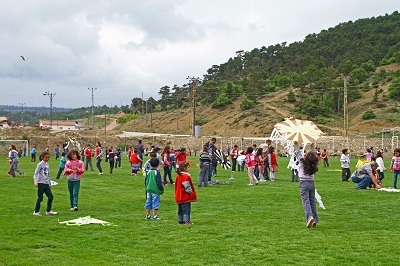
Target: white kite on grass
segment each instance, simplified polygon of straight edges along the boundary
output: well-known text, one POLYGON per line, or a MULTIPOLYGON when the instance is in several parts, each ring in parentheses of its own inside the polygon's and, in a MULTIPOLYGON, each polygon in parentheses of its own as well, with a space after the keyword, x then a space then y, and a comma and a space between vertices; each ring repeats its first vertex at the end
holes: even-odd
POLYGON ((379 191, 394 192, 400 192, 400 189, 390 188, 380 188, 379 191))
POLYGON ((80 217, 77 219, 62 222, 58 222, 61 224, 72 225, 76 225, 80 226, 81 225, 96 224, 100 224, 104 226, 108 226, 113 224, 102 220, 101 220, 93 218, 90 217, 90 215, 85 217, 80 217))

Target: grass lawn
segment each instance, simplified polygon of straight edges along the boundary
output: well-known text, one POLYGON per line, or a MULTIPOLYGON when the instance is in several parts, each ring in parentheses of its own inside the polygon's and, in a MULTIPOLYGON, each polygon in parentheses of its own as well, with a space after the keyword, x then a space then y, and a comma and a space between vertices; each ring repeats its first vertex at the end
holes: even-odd
MULTIPOLYGON (((24 177, 11 178, 7 175, 8 163, 5 157, 0 157, 0 185, 1 189, 0 218, 0 265, 225 265, 397 265, 400 258, 398 243, 400 239, 400 221, 399 202, 400 194, 370 190, 356 190, 353 182, 341 182, 341 171, 329 171, 321 165, 316 177, 316 186, 322 197, 326 210, 318 208, 320 220, 316 228, 306 228, 304 215, 297 183, 290 182, 290 173, 286 166, 289 159, 277 157, 280 168, 275 182, 261 183, 257 186, 248 186, 248 177, 244 172, 234 173, 235 179, 228 185, 216 185, 197 189, 198 202, 192 204, 192 226, 177 225, 177 206, 174 200, 173 186, 167 186, 162 196, 159 214, 161 221, 145 221, 145 192, 142 176, 131 177, 126 157, 121 169, 115 169, 114 174, 97 175, 97 171, 85 173, 81 183, 78 212, 69 211, 69 198, 65 176, 58 180, 59 184, 53 187, 54 200, 53 211, 58 211, 59 215, 36 217, 32 215, 36 200, 37 188, 33 186, 33 173, 36 166, 29 158, 21 158, 19 166, 25 173, 24 177), (114 223, 115 227, 94 224, 82 226, 72 226, 62 225, 57 222, 88 216, 114 223)), ((217 180, 226 181, 230 176, 230 172, 219 167, 217 180)), ((51 173, 54 179, 58 169, 58 163, 53 156, 50 160, 51 173)), ((384 182, 387 188, 393 186, 393 174, 387 170, 384 182)), ((339 159, 330 158, 331 170, 340 169, 339 159)), ((193 165, 191 171, 193 182, 197 184, 198 169, 193 165)), ((44 215, 47 197, 45 197, 41 210, 44 215)), ((108 169, 107 164, 103 161, 103 168, 108 169)), ((388 169, 389 162, 385 159, 385 164, 388 169)), ((352 171, 356 160, 352 160, 352 171)))

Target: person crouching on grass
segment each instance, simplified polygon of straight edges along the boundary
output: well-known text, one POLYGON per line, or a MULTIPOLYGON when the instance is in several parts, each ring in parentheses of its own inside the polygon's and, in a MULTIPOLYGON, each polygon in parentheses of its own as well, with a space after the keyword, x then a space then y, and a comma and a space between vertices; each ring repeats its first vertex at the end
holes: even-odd
POLYGON ((84 172, 84 167, 83 163, 80 159, 79 152, 75 150, 71 150, 67 155, 68 160, 65 166, 64 172, 68 179, 68 189, 70 196, 70 211, 78 211, 78 199, 80 187, 80 181, 84 172))
POLYGON ((35 209, 33 213, 34 216, 41 216, 40 211, 40 205, 43 199, 43 194, 46 194, 47 198, 48 198, 46 211, 46 215, 55 215, 58 213, 52 211, 53 195, 51 191, 52 188, 51 183, 49 166, 48 162, 50 158, 49 152, 43 152, 40 156, 40 161, 37 165, 34 175, 34 186, 38 187, 38 191, 37 193, 38 197, 36 203, 35 209))
POLYGON ((191 225, 190 219, 191 207, 191 202, 197 202, 197 197, 196 192, 191 179, 189 171, 190 169, 190 164, 185 161, 180 163, 177 171, 178 176, 176 177, 175 184, 175 199, 178 206, 178 223, 180 224, 191 225))
MULTIPOLYGON (((318 165, 319 159, 315 152, 315 144, 312 144, 311 149, 305 156, 305 157, 300 159, 299 171, 300 183, 299 185, 300 189, 300 193, 304 210, 306 221, 307 228, 315 227, 319 220, 316 207, 315 188, 314 178, 315 174, 318 170, 318 165)), ((296 151, 300 152, 299 146, 297 142, 294 142, 296 151)))
POLYGON ((159 167, 159 160, 153 155, 149 162, 151 169, 147 173, 145 177, 146 193, 146 201, 145 205, 146 213, 146 220, 160 220, 158 215, 158 211, 160 204, 160 195, 164 194, 164 189, 162 184, 162 180, 160 172, 156 169, 159 167), (153 218, 150 214, 150 210, 153 210, 153 218))

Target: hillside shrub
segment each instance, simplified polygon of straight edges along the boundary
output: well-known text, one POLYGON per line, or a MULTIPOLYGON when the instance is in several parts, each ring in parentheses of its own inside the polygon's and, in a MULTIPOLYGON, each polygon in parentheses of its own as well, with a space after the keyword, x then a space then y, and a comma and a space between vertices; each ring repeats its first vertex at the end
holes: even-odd
POLYGON ((362 119, 365 120, 373 119, 377 117, 376 116, 372 110, 371 109, 366 111, 365 111, 363 115, 362 114, 362 119))
POLYGON ((117 119, 116 121, 117 123, 122 124, 127 123, 127 122, 135 119, 139 117, 139 115, 135 114, 128 114, 124 116, 117 119))

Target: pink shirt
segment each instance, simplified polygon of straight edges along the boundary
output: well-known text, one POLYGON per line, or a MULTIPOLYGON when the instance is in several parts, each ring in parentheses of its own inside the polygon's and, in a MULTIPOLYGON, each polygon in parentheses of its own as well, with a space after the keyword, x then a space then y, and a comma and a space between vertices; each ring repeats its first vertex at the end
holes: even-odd
POLYGON ((255 158, 254 154, 247 154, 246 157, 245 161, 246 167, 254 167, 255 165, 255 158))

